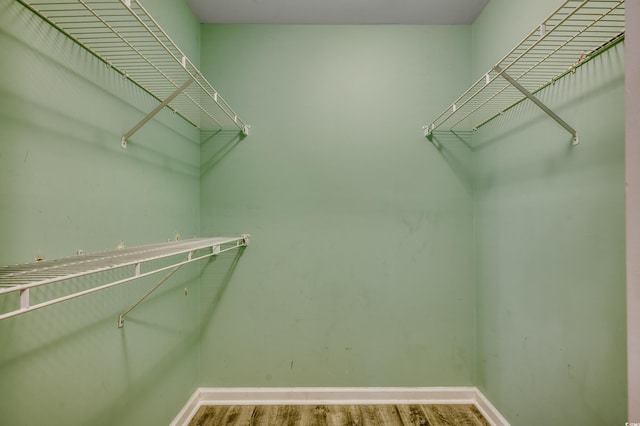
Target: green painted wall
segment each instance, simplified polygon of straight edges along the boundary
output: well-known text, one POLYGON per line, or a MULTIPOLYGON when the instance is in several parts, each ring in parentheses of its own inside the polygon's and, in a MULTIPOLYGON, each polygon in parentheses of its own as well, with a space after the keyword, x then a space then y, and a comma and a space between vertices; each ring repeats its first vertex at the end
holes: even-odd
POLYGON ((539 26, 543 20, 556 10, 563 2, 558 0, 539 0, 534 2, 499 0, 490 0, 482 12, 471 27, 472 57, 472 65, 474 82, 492 67, 535 28, 539 26))
MULTIPOLYGON (((150 279, 0 322, 0 424, 52 424, 132 425, 168 423, 197 386, 478 386, 514 425, 553 424, 624 424, 625 401, 623 45, 617 46, 540 95, 581 133, 581 145, 571 149, 569 134, 529 104, 522 105, 471 135, 440 136, 435 146, 424 139, 419 129, 556 7, 557 0, 534 2, 493 0, 472 27, 198 25, 185 3, 148 0, 146 6, 253 129, 250 137, 240 141, 235 132, 199 133, 179 118, 164 111, 132 138, 127 152, 119 148, 120 135, 156 103, 12 0, 0 0, 0 50, 5 58, 0 71, 0 265, 28 261, 39 255, 49 258, 113 248, 122 240, 130 246, 173 238, 248 232, 253 236, 249 250, 224 254, 207 264, 187 268, 132 314, 123 331, 114 326, 117 315, 155 281, 150 279)), ((78 280, 73 286, 96 285, 96 280, 78 280)))
MULTIPOLYGON (((580 146, 570 147, 571 135, 531 104, 524 103, 478 131, 474 136, 475 275, 477 283, 477 385, 513 425, 566 424, 595 425, 625 424, 626 414, 624 159, 624 70, 623 45, 618 45, 542 92, 539 97, 580 132, 580 146)), ((474 45, 474 68, 479 76, 501 57, 526 34, 512 17, 522 16, 525 29, 536 26, 561 3, 556 1, 538 3, 493 0, 472 29, 474 45)))
MULTIPOLYGON (((128 246, 165 241, 178 233, 184 238, 199 235, 199 135, 196 129, 166 111, 131 138, 128 150, 120 150, 119 137, 157 103, 15 1, 0 0, 0 129, 0 265, 31 261, 38 255, 51 258, 114 248, 122 240, 128 246)), ((116 328, 117 315, 156 281, 144 280, 0 322, 0 425, 135 425, 168 424, 196 387, 198 374, 198 326, 197 307, 199 268, 187 268, 130 315, 124 330, 116 328), (183 293, 185 286, 192 290, 187 298, 183 293)), ((155 0, 143 2, 197 63, 199 52, 199 26, 185 3, 155 0)), ((70 283, 78 289, 102 282, 95 278, 70 283)), ((11 298, 0 299, 0 310, 7 311, 11 298)))
POLYGON ((421 127, 451 93, 460 92, 470 79, 470 27, 203 25, 202 30, 202 70, 222 93, 233 93, 233 104, 252 126, 252 136, 240 142, 231 135, 206 136, 202 146, 201 227, 204 234, 250 232, 253 238, 233 275, 226 278, 204 273, 202 310, 209 313, 203 316, 201 386, 440 386, 473 384, 474 352, 474 296, 472 282, 472 210, 471 153, 462 141, 451 141, 440 154, 422 135, 421 127))

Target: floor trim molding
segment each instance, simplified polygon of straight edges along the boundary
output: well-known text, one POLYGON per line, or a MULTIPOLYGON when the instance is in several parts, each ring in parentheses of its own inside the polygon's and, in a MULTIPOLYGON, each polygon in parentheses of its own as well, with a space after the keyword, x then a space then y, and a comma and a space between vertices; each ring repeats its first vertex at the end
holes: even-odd
POLYGON ((395 404, 399 403, 440 404, 474 404, 489 422, 494 426, 509 426, 508 422, 476 387, 431 387, 409 388, 312 388, 303 387, 299 388, 198 388, 173 421, 170 426, 186 426, 202 405, 288 405, 329 404, 339 405, 364 404, 395 404))

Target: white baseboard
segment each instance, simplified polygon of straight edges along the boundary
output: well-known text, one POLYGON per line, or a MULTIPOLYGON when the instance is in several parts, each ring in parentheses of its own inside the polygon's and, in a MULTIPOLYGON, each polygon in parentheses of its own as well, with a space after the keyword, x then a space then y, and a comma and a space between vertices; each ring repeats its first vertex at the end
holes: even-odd
POLYGON ((174 419, 170 424, 170 426, 187 426, 198 410, 203 404, 200 399, 201 397, 201 390, 202 388, 198 388, 189 399, 185 405, 174 419))
POLYGON ((374 404, 474 404, 487 420, 494 426, 510 426, 506 420, 476 387, 426 387, 424 388, 198 388, 171 424, 171 426, 187 426, 199 408, 204 405, 288 405, 331 404, 335 405, 374 404))
POLYGON ((476 390, 476 395, 474 403, 479 410, 483 415, 492 425, 499 426, 509 426, 508 422, 479 389, 475 388, 476 390))

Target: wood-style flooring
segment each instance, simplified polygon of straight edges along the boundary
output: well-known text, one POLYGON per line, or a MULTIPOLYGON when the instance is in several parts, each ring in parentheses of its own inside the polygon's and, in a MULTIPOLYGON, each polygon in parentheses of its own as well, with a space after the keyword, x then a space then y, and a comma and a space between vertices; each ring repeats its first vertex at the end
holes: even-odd
POLYGON ((411 404, 407 405, 306 405, 262 406, 249 405, 243 406, 202 406, 188 425, 191 426, 235 426, 246 425, 257 426, 276 425, 281 426, 372 426, 383 425, 394 426, 398 425, 443 426, 447 425, 491 426, 474 405, 426 405, 411 404))

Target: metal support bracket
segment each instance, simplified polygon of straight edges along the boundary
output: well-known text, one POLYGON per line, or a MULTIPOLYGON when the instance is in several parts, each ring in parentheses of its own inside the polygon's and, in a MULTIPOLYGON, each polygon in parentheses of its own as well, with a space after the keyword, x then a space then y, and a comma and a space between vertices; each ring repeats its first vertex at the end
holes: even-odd
POLYGON ((435 127, 435 125, 433 122, 432 124, 423 126, 423 132, 425 137, 429 138, 431 135, 435 127))
MULTIPOLYGON (((124 322, 125 316, 129 313, 134 309, 152 293, 178 271, 183 265, 179 265, 173 269, 164 277, 153 287, 149 290, 132 305, 125 311, 119 315, 117 323, 118 327, 121 328, 124 326, 124 322)), ((135 266, 138 268, 139 264, 135 266)), ((189 259, 191 256, 189 254, 189 259)))
POLYGON ((176 97, 186 90, 195 80, 197 76, 193 76, 184 83, 179 87, 166 99, 155 108, 141 120, 130 130, 124 134, 121 140, 121 147, 126 150, 127 144, 127 140, 157 114, 161 110, 166 106, 176 97))
POLYGON ((559 124, 563 127, 573 136, 572 145, 576 146, 579 142, 578 132, 555 113, 536 97, 497 65, 495 65, 494 70, 525 96, 529 99, 559 124))
POLYGON ((29 288, 22 290, 19 292, 20 296, 20 309, 29 309, 30 305, 30 293, 29 288))
MULTIPOLYGON (((248 244, 249 234, 243 234, 239 236, 200 238, 162 243, 124 249, 120 248, 84 256, 74 256, 49 260, 39 260, 26 264, 0 267, 0 306, 6 305, 6 309, 0 311, 0 321, 77 298, 162 272, 166 274, 182 265, 202 260, 233 250, 244 248, 248 244), (54 291, 41 293, 35 300, 31 296, 31 289, 43 286, 55 286, 70 280, 89 276, 102 277, 89 287, 64 292, 54 291), (109 271, 119 271, 115 275, 111 274, 103 275, 109 271)), ((118 320, 118 324, 123 324, 125 317, 133 307, 122 314, 118 320)), ((145 297, 170 277, 163 278, 145 297)))
MULTIPOLYGON (((118 316, 117 324, 119 328, 124 327, 125 317, 172 276, 185 264, 203 257, 194 257, 197 250, 188 251, 186 260, 175 267, 156 284, 144 294, 134 303, 131 306, 118 316)), ((231 241, 223 241, 219 243, 208 246, 211 250, 210 256, 214 256, 225 252, 232 249, 244 246, 248 246, 250 235, 248 234, 242 234, 240 239, 235 239, 231 241), (222 245, 232 243, 230 242, 235 242, 234 246, 224 248, 222 245)), ((140 263, 135 263, 135 276, 137 277, 142 276, 141 272, 140 263)), ((28 288, 25 298, 26 296, 28 302, 28 288)))

